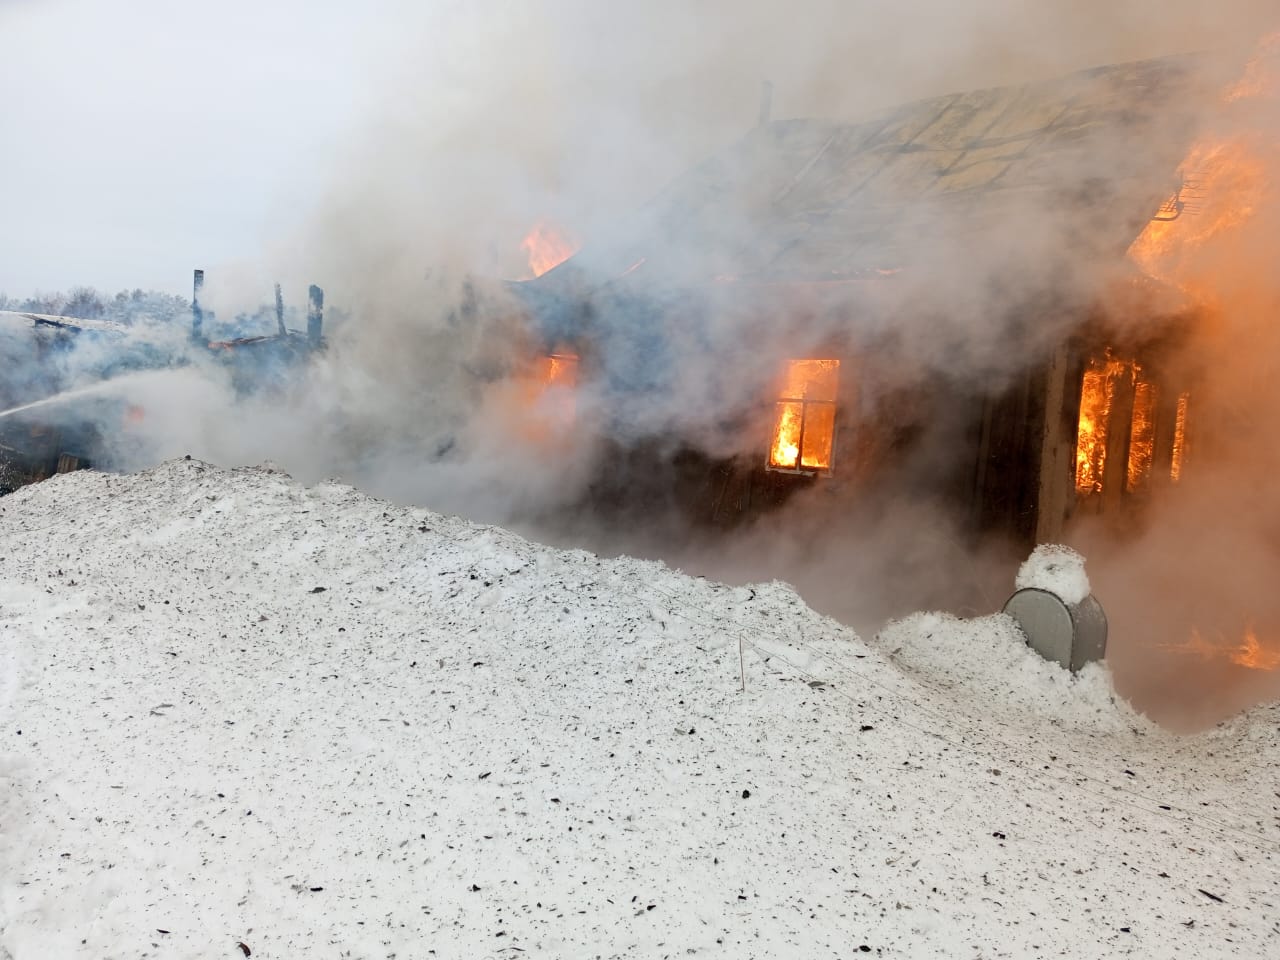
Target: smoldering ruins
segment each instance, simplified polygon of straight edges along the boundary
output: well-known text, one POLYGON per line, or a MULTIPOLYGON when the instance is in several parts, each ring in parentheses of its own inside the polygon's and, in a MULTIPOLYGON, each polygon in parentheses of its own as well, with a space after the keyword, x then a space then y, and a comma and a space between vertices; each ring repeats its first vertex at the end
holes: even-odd
POLYGON ((1062 541, 1081 549, 1113 626, 1109 657, 1121 692, 1169 723, 1202 724, 1280 690, 1280 605, 1273 597, 1280 501, 1269 489, 1277 449, 1268 424, 1280 402, 1275 351, 1278 47, 1262 5, 1243 3, 1212 21, 1192 4, 1113 6, 1083 26, 1052 6, 1030 23, 989 2, 961 18, 926 3, 916 37, 889 15, 818 2, 782 17, 749 3, 703 18, 664 4, 608 22, 570 2, 498 24, 460 16, 395 88, 407 101, 351 154, 330 202, 278 258, 286 271, 312 271, 350 311, 328 330, 331 344, 268 399, 238 396, 235 416, 203 400, 150 447, 232 462, 269 458, 308 480, 337 474, 372 492, 514 526, 550 541, 652 556, 725 580, 788 579, 816 606, 871 632, 888 617, 927 607, 968 614, 998 610, 1032 544, 1062 541), (732 23, 743 39, 734 49, 707 39, 732 23), (467 63, 480 51, 500 67, 479 77, 467 63), (881 49, 890 30, 903 37, 897 63, 881 49))
POLYGON ((314 355, 323 350, 323 290, 314 284, 309 287, 304 330, 289 329, 281 286, 276 284, 271 331, 259 330, 266 311, 220 323, 204 301, 204 270, 194 269, 189 325, 143 315, 138 319, 84 318, 19 311, 0 311, 0 347, 12 361, 0 382, 0 494, 56 475, 82 469, 127 470, 175 452, 164 445, 180 440, 192 427, 194 417, 213 414, 233 425, 252 414, 239 402, 249 397, 268 405, 283 394, 314 355))

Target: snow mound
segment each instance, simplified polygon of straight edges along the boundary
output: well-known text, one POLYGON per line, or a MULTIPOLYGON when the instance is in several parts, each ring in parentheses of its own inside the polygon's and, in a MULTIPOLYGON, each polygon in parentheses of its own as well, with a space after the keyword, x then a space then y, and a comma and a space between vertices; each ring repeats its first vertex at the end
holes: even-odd
POLYGON ((1100 667, 1072 681, 1030 658, 1005 617, 968 621, 922 613, 882 633, 887 655, 812 610, 784 583, 731 588, 642 561, 551 549, 497 528, 375 500, 334 481, 308 489, 270 469, 227 470, 179 460, 135 476, 71 473, 0 500, 0 958, 309 957, 1032 957, 1065 949, 1072 955, 1262 957, 1274 953, 1280 834, 1272 797, 1280 771, 1274 712, 1204 738, 1174 739, 1124 712, 1100 667))
POLYGON ((1053 593, 1068 605, 1078 604, 1090 594, 1091 589, 1084 567, 1084 558, 1070 547, 1054 544, 1044 544, 1036 547, 1028 559, 1021 565, 1015 580, 1016 589, 1036 588, 1053 593))
POLYGON ((1028 646, 1014 618, 1002 613, 970 620, 936 612, 917 614, 889 623, 877 637, 879 646, 892 651, 893 659, 922 680, 948 690, 969 703, 982 703, 984 711, 997 712, 1010 721, 1029 714, 1079 730, 1110 732, 1138 729, 1154 732, 1157 728, 1135 711, 1114 690, 1111 674, 1105 663, 1091 663, 1075 675, 1040 656, 1028 646))

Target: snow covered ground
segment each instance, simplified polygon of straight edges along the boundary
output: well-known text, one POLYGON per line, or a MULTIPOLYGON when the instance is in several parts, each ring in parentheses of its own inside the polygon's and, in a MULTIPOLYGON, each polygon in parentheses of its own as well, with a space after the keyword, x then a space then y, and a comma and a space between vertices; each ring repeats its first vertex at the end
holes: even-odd
POLYGON ((377 501, 333 483, 307 490, 271 469, 227 470, 180 460, 136 476, 69 474, 0 500, 0 958, 601 957, 1280 957, 1280 708, 1264 708, 1196 738, 1167 735, 1114 700, 1106 670, 1092 667, 1075 680, 1029 653, 1006 618, 962 621, 925 613, 893 625, 869 642, 807 608, 785 584, 730 589, 647 562, 552 550, 494 528, 377 501), (746 692, 739 692, 739 645, 745 653, 746 692))

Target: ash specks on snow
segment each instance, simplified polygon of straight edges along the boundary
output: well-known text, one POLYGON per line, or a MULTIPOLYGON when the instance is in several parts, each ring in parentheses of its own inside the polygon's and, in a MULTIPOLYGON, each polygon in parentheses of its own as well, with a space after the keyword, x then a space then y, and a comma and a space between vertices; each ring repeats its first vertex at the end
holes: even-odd
POLYGON ((376 501, 333 482, 306 490, 278 472, 178 461, 130 478, 80 473, 25 489, 0 504, 0 956, 224 956, 249 943, 255 956, 695 956, 1104 956, 1264 956, 1276 943, 1277 736, 1274 710, 1201 738, 1173 739, 1111 701, 1106 675, 1070 682, 1020 661, 1000 620, 959 622, 929 614, 894 626, 872 646, 809 610, 785 584, 729 589, 652 563, 552 550, 498 529, 376 501), (747 691, 739 693, 739 644, 745 655, 747 691))
POLYGON ((1019 724, 1032 715, 1079 733, 1121 733, 1137 730, 1154 734, 1159 729, 1116 694, 1109 672, 1103 664, 1089 664, 1076 676, 1032 652, 1013 618, 1001 613, 967 620, 943 613, 919 613, 888 624, 876 637, 876 647, 890 652, 893 661, 928 687, 949 690, 956 699, 968 704, 982 703, 986 717, 1019 724))

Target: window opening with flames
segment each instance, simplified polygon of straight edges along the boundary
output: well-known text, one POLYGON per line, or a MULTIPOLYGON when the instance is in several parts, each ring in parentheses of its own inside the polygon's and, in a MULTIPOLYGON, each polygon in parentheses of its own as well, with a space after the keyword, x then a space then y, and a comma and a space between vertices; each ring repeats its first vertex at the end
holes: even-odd
POLYGON ((776 402, 776 415, 767 466, 771 470, 829 475, 833 462, 838 383, 840 361, 833 359, 797 359, 788 362, 780 395, 776 402))
POLYGON ((578 382, 579 357, 573 353, 562 352, 548 355, 539 359, 537 382, 540 395, 538 401, 542 411, 561 427, 567 427, 572 424, 576 411, 576 389, 578 382))
POLYGON ((579 356, 569 353, 553 353, 540 359, 540 373, 539 380, 547 387, 555 387, 572 388, 577 385, 579 356))
POLYGON ((1090 360, 1083 374, 1077 435, 1075 482, 1077 496, 1087 499, 1111 491, 1137 495, 1148 490, 1155 475, 1167 475, 1174 483, 1181 477, 1187 451, 1188 393, 1179 393, 1170 408, 1162 387, 1141 362, 1116 356, 1110 349, 1090 360))
POLYGON ((521 424, 524 438, 530 442, 548 444, 566 439, 574 424, 577 413, 577 390, 579 371, 579 357, 566 351, 535 357, 517 379, 520 408, 516 420, 521 424))

